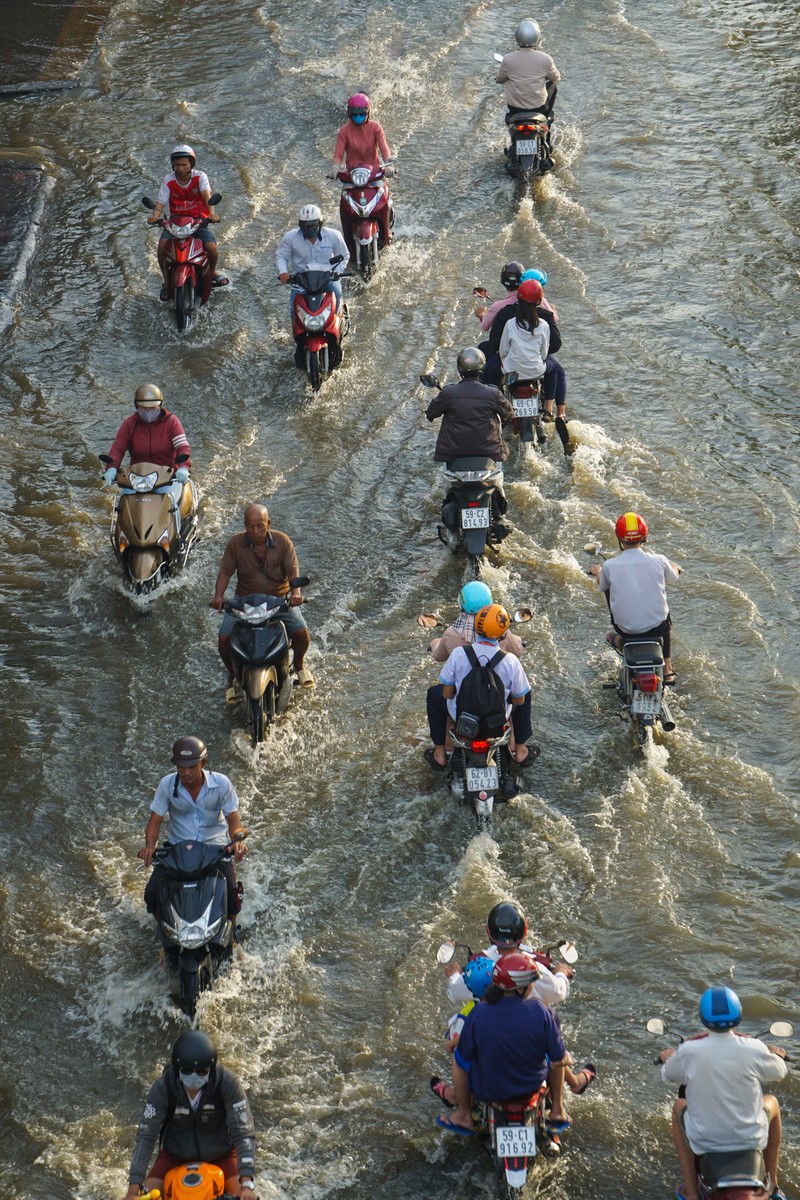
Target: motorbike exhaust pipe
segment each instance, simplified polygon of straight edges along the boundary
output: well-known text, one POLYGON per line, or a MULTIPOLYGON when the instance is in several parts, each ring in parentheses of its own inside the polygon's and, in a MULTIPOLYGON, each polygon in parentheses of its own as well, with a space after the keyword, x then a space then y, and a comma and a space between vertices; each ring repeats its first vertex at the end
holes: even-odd
POLYGON ((669 707, 666 701, 662 699, 660 717, 661 725, 665 732, 672 732, 675 728, 675 722, 672 717, 669 707))

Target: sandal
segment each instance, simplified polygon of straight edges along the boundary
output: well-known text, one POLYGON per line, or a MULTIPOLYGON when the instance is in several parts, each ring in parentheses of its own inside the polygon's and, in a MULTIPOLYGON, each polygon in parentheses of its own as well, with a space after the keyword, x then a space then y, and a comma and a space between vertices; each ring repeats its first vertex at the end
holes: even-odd
POLYGON ((617 651, 621 651, 623 645, 621 636, 613 630, 609 630, 605 636, 606 641, 611 647, 617 651))
POLYGON ((545 1126, 547 1132, 556 1134, 568 1131, 571 1128, 572 1122, 568 1117, 561 1119, 546 1119, 545 1126))
POLYGON ((573 1092, 574 1095, 582 1095, 594 1080, 597 1073, 594 1064, 586 1063, 581 1067, 581 1072, 586 1078, 583 1084, 580 1088, 573 1092))
POLYGON ((444 1080, 437 1076, 430 1078, 430 1087, 435 1096, 449 1109, 455 1109, 456 1105, 448 1101, 444 1093, 448 1086, 444 1080))
POLYGON ((213 276, 212 283, 212 288, 215 288, 229 285, 230 282, 228 277, 220 274, 213 276))
POLYGON ((436 771, 442 772, 447 770, 447 764, 441 764, 435 759, 434 749, 431 747, 425 750, 424 755, 425 761, 436 771))
POLYGON ((159 298, 161 302, 165 302, 169 301, 172 297, 172 292, 170 287, 166 284, 162 284, 159 298))
POLYGON ((676 673, 673 671, 665 674, 663 680, 663 686, 668 687, 672 687, 676 686, 676 673))
POLYGON ((227 686, 225 693, 225 700, 228 705, 235 705, 239 703, 242 698, 243 694, 241 687, 235 680, 227 686))
POLYGON ((523 770, 533 765, 540 756, 541 750, 539 746, 535 745, 529 745, 528 748, 529 753, 524 760, 519 760, 514 756, 513 763, 518 769, 523 770))

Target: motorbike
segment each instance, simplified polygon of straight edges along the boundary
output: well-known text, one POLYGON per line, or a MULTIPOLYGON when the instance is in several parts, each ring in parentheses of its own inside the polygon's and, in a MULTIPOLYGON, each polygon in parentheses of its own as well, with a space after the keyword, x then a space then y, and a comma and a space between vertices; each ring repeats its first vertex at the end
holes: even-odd
MULTIPOLYGON (((634 635, 620 635, 623 644, 618 648, 615 644, 614 649, 620 660, 618 678, 603 684, 603 689, 616 691, 620 704, 619 719, 630 723, 638 745, 642 747, 658 722, 665 732, 672 732, 676 726, 664 690, 664 658, 662 640, 644 640, 634 635)), ((607 558, 598 542, 589 542, 584 548, 586 552, 607 558)))
MULTIPOLYGON (((167 273, 172 296, 178 333, 183 333, 192 321, 195 309, 208 301, 212 287, 212 279, 205 247, 200 239, 194 236, 200 228, 206 228, 210 219, 172 215, 168 218, 163 217, 155 224, 173 236, 167 245, 167 273)), ((156 209, 155 201, 146 196, 141 198, 143 205, 150 210, 156 209)), ((217 205, 222 199, 221 193, 214 193, 209 200, 209 205, 217 205)))
MULTIPOLYGON (((756 1149, 742 1149, 733 1151, 722 1151, 696 1156, 697 1186, 701 1200, 768 1200, 772 1193, 773 1184, 766 1169, 762 1152, 756 1149)), ((767 1030, 761 1032, 758 1037, 763 1038, 767 1034, 780 1039, 792 1038, 794 1030, 790 1022, 778 1021, 772 1023, 767 1030)), ((669 1030, 661 1018, 652 1018, 645 1023, 648 1033, 659 1037, 669 1030)), ((684 1097, 687 1091, 683 1085, 679 1088, 679 1096, 684 1097)), ((658 1066, 663 1064, 659 1055, 653 1060, 658 1066)), ((683 1043, 685 1039, 683 1035, 677 1034, 679 1043, 683 1043)))
MULTIPOLYGON (((341 255, 331 258, 329 266, 310 264, 305 270, 291 275, 288 282, 304 291, 294 295, 293 302, 292 329, 295 342, 295 362, 298 368, 304 369, 313 391, 317 392, 326 378, 342 362, 342 342, 351 329, 347 303, 342 301, 341 310, 337 312, 335 296, 330 290, 335 268, 343 259, 341 255)), ((338 278, 350 278, 351 274, 344 272, 338 278)))
MULTIPOLYGON (((455 458, 445 465, 444 475, 448 484, 442 505, 442 523, 437 526, 438 537, 453 553, 466 552, 476 578, 480 575, 481 561, 488 548, 494 550, 511 532, 511 527, 501 520, 508 507, 503 491, 503 465, 483 456, 455 458)), ((426 387, 440 389, 441 385, 437 377, 423 374, 419 381, 426 387)))
POLYGON ((542 379, 520 380, 517 372, 511 372, 504 377, 503 390, 514 410, 512 425, 513 432, 524 443, 532 443, 536 433, 536 441, 540 446, 548 441, 543 425, 545 414, 542 379))
MULTIPOLYGON (((222 610, 235 616, 236 621, 231 634, 230 647, 236 678, 242 689, 247 709, 247 716, 253 748, 257 748, 265 739, 267 729, 289 705, 293 690, 290 643, 282 617, 289 607, 289 594, 278 603, 269 603, 265 594, 245 598, 239 597, 224 602, 222 610)), ((309 582, 308 576, 290 580, 290 588, 306 587, 309 582)))
POLYGON ((386 169, 395 161, 390 158, 384 166, 356 166, 340 171, 336 177, 343 185, 340 202, 340 218, 344 229, 346 221, 350 221, 354 246, 353 265, 367 281, 379 264, 379 251, 386 248, 380 244, 381 225, 378 219, 388 205, 390 230, 394 224, 394 211, 386 176, 386 169))
MULTIPOLYGON (((157 932, 168 962, 177 973, 180 1007, 193 1019, 200 994, 211 987, 222 966, 231 959, 235 937, 235 914, 228 912, 227 887, 225 877, 217 868, 222 861, 232 857, 233 845, 215 845, 199 842, 165 843, 154 852, 152 862, 165 868, 158 890, 157 932)), ((233 841, 242 841, 248 834, 242 830, 233 841)))
MULTIPOLYGON (((524 185, 530 185, 535 178, 543 176, 553 168, 552 152, 558 137, 557 131, 552 129, 552 118, 538 110, 526 110, 511 114, 507 113, 505 118, 510 138, 510 145, 504 149, 506 171, 524 185)), ((503 62, 503 56, 497 53, 493 56, 496 62, 503 62)))
MULTIPOLYGON (((183 485, 180 500, 176 510, 170 489, 175 473, 175 468, 148 463, 138 463, 118 468, 116 481, 119 491, 115 499, 111 520, 110 539, 117 561, 122 565, 124 586, 135 596, 144 596, 156 590, 163 582, 185 566, 190 552, 197 539, 199 492, 191 478, 183 485)), ((176 457, 177 466, 189 458, 185 454, 176 457)), ((108 455, 99 455, 100 461, 108 465, 111 461, 108 455)))

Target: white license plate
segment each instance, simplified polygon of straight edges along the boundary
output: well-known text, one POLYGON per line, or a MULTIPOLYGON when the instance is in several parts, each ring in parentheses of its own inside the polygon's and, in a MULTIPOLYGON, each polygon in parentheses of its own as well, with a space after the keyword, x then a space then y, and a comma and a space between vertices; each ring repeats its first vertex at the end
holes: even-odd
POLYGON ((496 789, 498 785, 498 773, 495 765, 485 767, 468 767, 466 770, 467 788, 469 792, 491 791, 496 789))
POLYGON ((515 416, 520 417, 535 417, 538 413, 538 397, 533 396, 528 398, 517 397, 513 398, 513 405, 515 416))
POLYGON ((632 711, 634 715, 653 716, 657 716, 661 708, 661 700, 658 693, 643 693, 639 691, 635 691, 633 696, 632 711))
POLYGON ((498 1126, 496 1130, 497 1154, 499 1158, 517 1158, 534 1157, 536 1152, 536 1131, 535 1126, 498 1126))
POLYGON ((518 140, 516 143, 516 150, 517 154, 528 154, 535 155, 538 151, 538 144, 536 140, 518 140))
POLYGON ((462 529, 472 529, 489 528, 490 524, 490 516, 488 508, 480 507, 482 508, 466 508, 461 510, 462 529))

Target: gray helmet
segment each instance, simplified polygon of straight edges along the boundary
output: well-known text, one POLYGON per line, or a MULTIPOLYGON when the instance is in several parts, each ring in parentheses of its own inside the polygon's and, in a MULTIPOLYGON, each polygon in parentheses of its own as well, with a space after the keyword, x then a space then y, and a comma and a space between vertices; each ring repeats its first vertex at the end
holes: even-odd
POLYGON ((205 743, 200 739, 194 736, 185 736, 178 739, 174 744, 172 750, 172 763, 177 766, 194 766, 207 760, 207 749, 205 743))
POLYGON ((484 370, 486 363, 485 355, 477 347, 471 346, 463 349, 459 354, 457 360, 457 370, 462 378, 476 377, 484 370))
POLYGON ((541 39, 541 33, 540 28, 537 22, 530 18, 525 18, 518 26, 515 32, 515 39, 519 47, 524 48, 529 48, 536 47, 539 43, 541 39))

